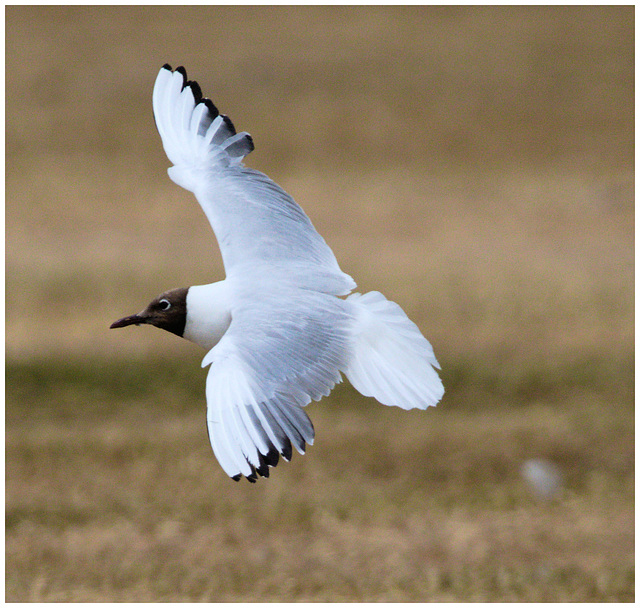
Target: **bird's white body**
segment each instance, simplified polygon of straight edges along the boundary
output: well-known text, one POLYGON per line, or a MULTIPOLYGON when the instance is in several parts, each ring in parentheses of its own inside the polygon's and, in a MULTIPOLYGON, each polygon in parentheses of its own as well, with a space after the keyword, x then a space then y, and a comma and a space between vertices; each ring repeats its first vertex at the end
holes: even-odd
POLYGON ((228 284, 225 280, 210 284, 190 287, 187 296, 187 311, 186 322, 183 337, 207 350, 212 349, 220 340, 229 327, 231 320, 231 297, 227 288, 228 284))
POLYGON ((183 336, 208 350, 202 365, 210 365, 207 381, 207 421, 212 447, 223 468, 231 477, 268 475, 268 466, 274 466, 280 453, 287 460, 291 455, 291 444, 304 454, 305 444, 314 442, 314 428, 302 408, 328 394, 344 373, 358 391, 387 405, 424 409, 437 403, 444 393, 432 347, 398 305, 376 292, 348 295, 356 285, 351 277, 342 272, 333 253, 294 200, 263 173, 244 167, 241 161, 254 147, 248 133, 236 133, 231 122, 203 97, 197 84, 186 80, 184 69, 165 66, 157 77, 153 95, 154 116, 166 153, 173 165, 168 171, 172 180, 195 194, 217 236, 227 276, 224 281, 189 288, 186 298, 186 319, 183 336))

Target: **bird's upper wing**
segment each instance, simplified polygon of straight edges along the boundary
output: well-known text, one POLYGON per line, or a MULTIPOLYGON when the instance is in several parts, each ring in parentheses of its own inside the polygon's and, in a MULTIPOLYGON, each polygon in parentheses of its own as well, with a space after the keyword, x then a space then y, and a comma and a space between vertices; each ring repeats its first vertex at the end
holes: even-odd
POLYGON ((169 169, 169 175, 174 182, 195 194, 215 232, 228 278, 240 274, 269 275, 273 281, 294 281, 298 286, 342 296, 356 287, 354 281, 340 269, 333 253, 302 210, 291 197, 265 175, 242 165, 243 158, 254 149, 249 133, 236 133, 232 123, 226 116, 220 115, 210 100, 203 98, 198 83, 187 80, 185 68, 172 69, 166 64, 158 74, 153 93, 154 116, 167 156, 174 166, 169 169))
POLYGON ((291 459, 292 445, 303 454, 306 444, 312 444, 314 436, 313 425, 301 407, 328 394, 334 385, 341 380, 340 371, 345 369, 349 358, 351 320, 347 302, 319 292, 302 289, 292 289, 284 293, 237 285, 231 325, 221 340, 204 358, 203 366, 211 364, 207 380, 207 420, 210 439, 216 456, 226 473, 237 480, 242 474, 254 482, 257 474, 268 476, 269 466, 275 466, 280 454, 287 460, 291 459))

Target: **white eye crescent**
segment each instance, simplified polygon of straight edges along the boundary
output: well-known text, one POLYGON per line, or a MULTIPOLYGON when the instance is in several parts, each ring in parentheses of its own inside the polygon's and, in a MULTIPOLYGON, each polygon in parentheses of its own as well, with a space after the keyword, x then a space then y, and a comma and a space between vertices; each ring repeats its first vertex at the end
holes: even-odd
POLYGON ((163 298, 159 302, 159 306, 160 310, 164 311, 168 310, 171 306, 171 304, 168 300, 163 298))

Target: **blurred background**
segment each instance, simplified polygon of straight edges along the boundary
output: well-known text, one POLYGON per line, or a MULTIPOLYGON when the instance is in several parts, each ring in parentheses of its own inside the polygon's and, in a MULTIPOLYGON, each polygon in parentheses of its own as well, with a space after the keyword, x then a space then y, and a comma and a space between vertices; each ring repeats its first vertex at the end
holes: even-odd
POLYGON ((6 7, 6 599, 10 601, 541 601, 634 600, 634 356, 633 277, 634 7, 6 7), (343 384, 321 403, 307 406, 317 432, 315 445, 256 484, 230 482, 211 453, 205 426, 203 353, 190 343, 148 327, 109 332, 111 321, 139 310, 164 289, 219 280, 224 276, 217 244, 195 199, 172 183, 151 110, 152 83, 163 63, 184 66, 215 104, 256 141, 246 164, 270 175, 298 200, 362 291, 377 289, 401 305, 434 345, 447 391, 441 405, 424 413, 383 407, 343 384))

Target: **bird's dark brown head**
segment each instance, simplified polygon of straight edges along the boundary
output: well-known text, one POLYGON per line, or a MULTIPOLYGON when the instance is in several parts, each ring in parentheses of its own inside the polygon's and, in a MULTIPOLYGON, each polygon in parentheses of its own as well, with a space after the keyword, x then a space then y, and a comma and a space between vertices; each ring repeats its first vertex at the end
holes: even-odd
POLYGON ((125 327, 131 325, 149 324, 170 332, 182 337, 184 333, 187 312, 186 303, 188 288, 178 288, 164 292, 154 299, 149 304, 144 310, 139 313, 122 318, 111 324, 110 329, 125 327))

